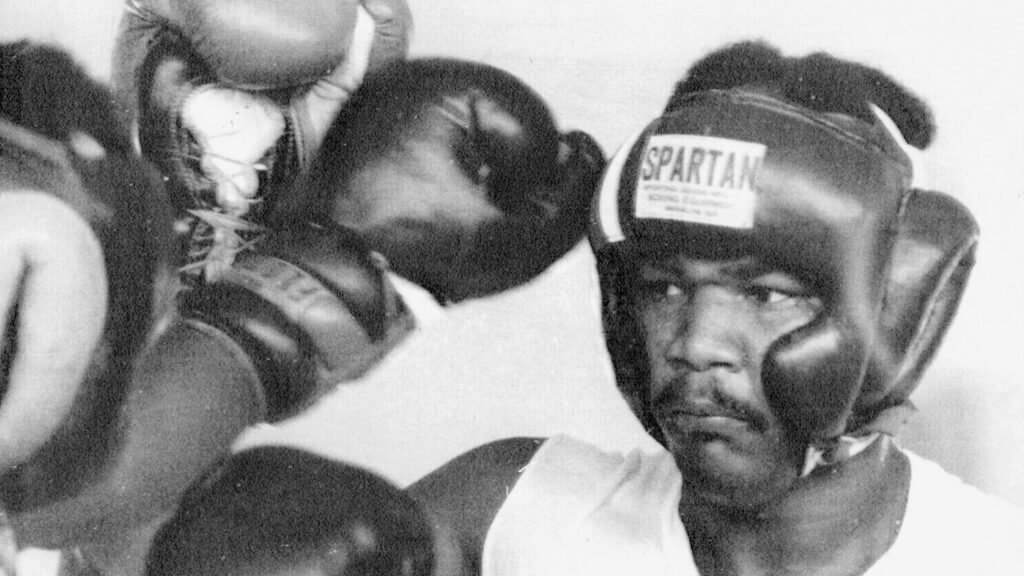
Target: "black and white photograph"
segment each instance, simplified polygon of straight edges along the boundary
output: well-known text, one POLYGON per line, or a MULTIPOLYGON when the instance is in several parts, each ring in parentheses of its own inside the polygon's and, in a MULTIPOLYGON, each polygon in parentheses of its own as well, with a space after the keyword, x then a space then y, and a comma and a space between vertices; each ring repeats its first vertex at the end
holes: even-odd
POLYGON ((649 0, 615 3, 602 0, 3 0, 0 17, 0 576, 846 576, 1024 574, 1024 241, 1024 12, 1011 0, 978 3, 649 0))

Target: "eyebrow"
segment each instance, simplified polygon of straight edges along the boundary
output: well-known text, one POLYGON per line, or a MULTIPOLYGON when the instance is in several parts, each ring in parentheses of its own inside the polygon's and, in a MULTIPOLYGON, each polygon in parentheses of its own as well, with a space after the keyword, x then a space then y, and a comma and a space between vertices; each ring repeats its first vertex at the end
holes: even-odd
MULTIPOLYGON (((731 262, 722 262, 720 267, 716 268, 715 275, 747 281, 769 274, 779 273, 789 276, 793 275, 755 257, 747 257, 731 262)), ((663 260, 651 262, 644 262, 641 267, 655 270, 660 273, 667 273, 684 276, 688 276, 686 268, 670 260, 663 260)), ((696 262, 719 262, 711 260, 692 260, 696 262)))
POLYGON ((733 275, 745 280, 751 280, 769 274, 777 273, 792 276, 792 274, 784 271, 757 258, 752 258, 748 260, 743 260, 725 264, 721 270, 724 273, 733 275))
POLYGON ((744 284, 764 280, 768 277, 785 278, 785 280, 799 286, 802 291, 817 293, 814 282, 802 277, 797 273, 785 270, 779 266, 755 257, 747 257, 734 261, 718 261, 708 260, 696 262, 718 262, 711 275, 704 275, 699 272, 692 272, 684 266, 678 265, 670 260, 646 263, 642 265, 655 274, 668 274, 684 280, 692 279, 695 275, 702 276, 706 279, 716 279, 721 282, 733 284, 744 284))

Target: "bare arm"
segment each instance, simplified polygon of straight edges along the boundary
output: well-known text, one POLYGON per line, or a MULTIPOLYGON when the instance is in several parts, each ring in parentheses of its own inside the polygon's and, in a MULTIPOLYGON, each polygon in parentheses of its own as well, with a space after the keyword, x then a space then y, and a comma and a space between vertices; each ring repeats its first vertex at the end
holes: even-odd
POLYGON ((486 444, 463 454, 409 487, 406 491, 422 505, 435 522, 443 548, 453 549, 461 554, 462 574, 479 574, 484 543, 491 524, 517 480, 523 468, 530 460, 544 440, 535 438, 510 438, 486 444))

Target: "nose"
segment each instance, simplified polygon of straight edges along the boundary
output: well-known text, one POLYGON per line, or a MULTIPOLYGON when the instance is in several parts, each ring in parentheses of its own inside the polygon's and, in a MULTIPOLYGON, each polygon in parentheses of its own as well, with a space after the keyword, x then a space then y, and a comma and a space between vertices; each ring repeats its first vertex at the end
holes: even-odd
POLYGON ((671 358, 696 371, 704 371, 719 367, 729 371, 737 371, 741 369, 744 356, 743 348, 741 311, 727 289, 711 285, 696 288, 682 312, 682 321, 678 323, 669 352, 671 358))

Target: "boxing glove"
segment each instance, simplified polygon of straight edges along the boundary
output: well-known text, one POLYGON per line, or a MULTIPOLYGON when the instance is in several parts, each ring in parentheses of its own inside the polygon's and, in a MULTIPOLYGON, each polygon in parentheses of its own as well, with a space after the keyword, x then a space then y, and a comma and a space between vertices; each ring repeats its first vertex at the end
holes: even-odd
POLYGON ((71 412, 87 381, 100 378, 112 363, 105 356, 113 343, 120 347, 121 358, 129 359, 153 320, 150 311, 160 275, 166 263, 170 223, 159 214, 163 198, 154 174, 135 160, 127 138, 110 110, 108 91, 90 79, 63 51, 27 42, 0 45, 0 67, 5 75, 0 90, 0 281, 0 306, 3 322, 0 422, 0 473, 25 460, 49 440, 71 412), (122 306, 136 308, 132 319, 125 317, 122 306), (129 189, 143 191, 139 198, 124 192, 129 189))
POLYGON ((382 478, 367 471, 300 450, 283 447, 259 447, 234 454, 211 469, 185 493, 173 517, 159 529, 147 554, 145 574, 149 576, 292 573, 305 566, 317 566, 317 574, 429 576, 435 572, 432 529, 423 510, 408 496, 382 478))
POLYGON ((310 172, 278 207, 279 211, 330 215, 336 222, 361 232, 373 249, 385 255, 394 271, 428 289, 441 301, 457 301, 501 291, 532 279, 583 237, 590 199, 604 164, 602 152, 592 138, 580 132, 561 134, 545 102, 521 80, 499 69, 484 64, 448 59, 420 59, 393 63, 372 74, 332 127, 310 172))
MULTIPOLYGON (((2 387, 3 401, 0 405, 0 470, 5 470, 34 454, 55 432, 69 412, 102 337, 107 308, 107 281, 102 249, 96 236, 79 214, 56 198, 41 192, 23 190, 0 192, 0 226, 4 231, 0 238, 0 306, 4 318, 2 348, 0 352, 3 374, 2 387)), ((6 128, 2 122, 0 132, 6 128)))
MULTIPOLYGON (((181 125, 164 128, 187 130, 203 152, 203 173, 223 188, 230 184, 251 196, 253 157, 260 158, 281 133, 288 119, 293 143, 304 160, 312 153, 339 108, 359 85, 366 70, 406 54, 411 15, 402 0, 309 0, 284 4, 267 0, 169 1, 128 0, 126 18, 158 28, 151 44, 134 48, 148 51, 147 59, 163 60, 165 44, 181 43, 176 55, 190 61, 189 74, 155 85, 159 94, 146 94, 147 75, 160 72, 160 64, 138 63, 141 73, 135 78, 123 71, 114 78, 130 83, 121 90, 143 89, 137 94, 144 114, 147 99, 170 103, 181 125), (227 137, 237 132, 247 135, 244 139, 227 137), (237 119, 225 117, 225 113, 239 115, 237 119), (272 97, 267 91, 282 91, 272 97)), ((128 60, 123 66, 132 67, 131 27, 124 24, 118 57, 128 60)))
POLYGON ((140 18, 157 21, 187 39, 197 54, 216 76, 217 81, 237 87, 261 90, 272 88, 288 88, 316 82, 350 55, 351 41, 359 34, 360 8, 365 9, 379 24, 366 57, 372 68, 406 52, 410 16, 406 4, 392 0, 298 0, 284 4, 271 0, 127 0, 126 9, 140 18))
POLYGON ((412 326, 412 318, 384 274, 383 268, 355 234, 335 226, 297 222, 268 233, 253 251, 243 252, 220 278, 182 293, 179 306, 183 316, 206 323, 228 333, 243 348, 259 376, 268 419, 272 421, 291 416, 340 383, 353 380, 365 372, 406 335, 412 326))
MULTIPOLYGON (((213 209, 236 221, 260 222, 262 212, 257 203, 272 204, 275 192, 286 187, 296 172, 309 163, 333 118, 358 86, 367 70, 406 55, 411 16, 403 0, 306 0, 298 4, 253 0, 222 0, 214 2, 130 0, 122 22, 115 54, 114 85, 131 121, 138 126, 139 144, 144 155, 156 163, 170 180, 172 195, 179 209, 213 209)), ((247 240, 244 234, 215 228, 222 251, 231 254, 247 240)))

